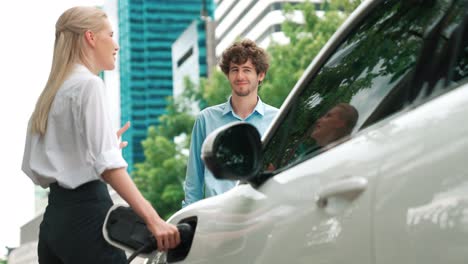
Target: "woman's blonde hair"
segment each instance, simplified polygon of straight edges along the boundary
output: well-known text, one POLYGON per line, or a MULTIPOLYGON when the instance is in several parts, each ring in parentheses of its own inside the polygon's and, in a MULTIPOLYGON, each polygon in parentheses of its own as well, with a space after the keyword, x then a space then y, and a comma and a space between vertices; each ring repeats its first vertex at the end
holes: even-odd
POLYGON ((32 123, 31 128, 31 133, 38 133, 43 136, 46 131, 49 112, 53 101, 57 92, 70 73, 75 63, 83 63, 85 66, 89 64, 85 51, 85 40, 84 35, 86 31, 98 32, 103 29, 105 25, 104 20, 108 16, 101 10, 94 7, 74 7, 67 10, 61 15, 56 23, 56 29, 52 65, 47 83, 38 100, 31 118, 32 123))

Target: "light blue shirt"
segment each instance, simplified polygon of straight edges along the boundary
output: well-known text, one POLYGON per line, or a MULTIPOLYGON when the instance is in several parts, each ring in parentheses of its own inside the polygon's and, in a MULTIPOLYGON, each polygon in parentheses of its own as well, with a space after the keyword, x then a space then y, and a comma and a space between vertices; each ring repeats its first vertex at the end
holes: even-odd
POLYGON ((229 97, 227 102, 215 106, 209 107, 201 111, 197 117, 193 128, 186 177, 184 184, 185 198, 182 204, 182 208, 201 199, 217 195, 227 191, 235 186, 236 181, 228 180, 217 180, 205 166, 201 158, 201 147, 206 137, 214 130, 226 124, 236 121, 245 121, 253 125, 257 128, 262 136, 278 112, 278 109, 262 102, 259 97, 256 107, 247 118, 243 119, 234 113, 229 97))

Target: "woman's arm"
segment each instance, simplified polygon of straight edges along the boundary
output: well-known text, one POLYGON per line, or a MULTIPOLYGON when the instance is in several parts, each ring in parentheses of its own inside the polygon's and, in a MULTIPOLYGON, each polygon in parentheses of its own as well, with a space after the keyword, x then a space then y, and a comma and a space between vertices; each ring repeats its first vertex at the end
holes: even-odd
POLYGON ((103 172, 102 177, 106 182, 110 184, 113 188, 131 207, 145 222, 148 228, 156 238, 157 242, 158 250, 163 251, 176 247, 180 242, 180 236, 178 230, 174 225, 166 223, 157 213, 149 202, 141 194, 128 174, 125 168, 119 168, 117 169, 111 169, 103 172))

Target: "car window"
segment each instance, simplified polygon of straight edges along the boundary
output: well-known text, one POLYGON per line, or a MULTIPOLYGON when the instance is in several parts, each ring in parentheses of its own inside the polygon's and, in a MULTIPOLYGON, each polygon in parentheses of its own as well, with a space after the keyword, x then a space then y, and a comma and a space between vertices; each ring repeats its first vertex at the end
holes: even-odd
POLYGON ((451 83, 461 84, 466 82, 468 77, 468 12, 466 11, 468 8, 468 1, 459 1, 454 5, 452 15, 447 20, 447 24, 442 31, 442 39, 444 39, 444 47, 449 55, 447 75, 445 78, 449 82, 444 86, 449 87, 451 83))
POLYGON ((460 48, 458 56, 456 58, 453 70, 453 76, 452 81, 462 83, 466 82, 468 78, 468 25, 465 24, 464 29, 464 31, 462 41, 462 45, 460 48))
POLYGON ((412 90, 408 99, 415 104, 423 103, 464 83, 468 76, 468 15, 466 11, 468 7, 468 1, 454 1, 450 9, 442 19, 428 32, 426 37, 429 41, 426 42, 419 60, 414 80, 410 88, 412 90))
POLYGON ((404 88, 410 81, 424 42, 424 36, 445 14, 450 7, 452 1, 383 1, 380 5, 373 9, 361 23, 348 36, 330 57, 314 77, 309 80, 295 100, 290 102, 287 114, 275 132, 264 145, 264 170, 269 171, 279 171, 323 152, 348 138, 355 132, 378 121, 402 108, 405 104, 405 93, 404 88))

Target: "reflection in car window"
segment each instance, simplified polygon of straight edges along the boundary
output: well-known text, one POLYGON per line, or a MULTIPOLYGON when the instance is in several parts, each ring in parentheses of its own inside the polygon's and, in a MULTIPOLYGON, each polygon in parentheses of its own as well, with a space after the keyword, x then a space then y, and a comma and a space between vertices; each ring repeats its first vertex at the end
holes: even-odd
POLYGON ((453 1, 447 13, 427 32, 425 38, 429 40, 425 42, 416 69, 415 77, 411 86, 408 99, 415 105, 422 103, 430 99, 446 92, 464 82, 468 74, 468 67, 467 63, 468 51, 468 14, 466 11, 468 7, 468 2, 464 1, 453 1))
POLYGON ((468 15, 466 11, 468 4, 460 1, 454 5, 454 14, 450 16, 442 33, 442 39, 447 39, 448 41, 442 43, 446 45, 441 49, 446 49, 453 54, 453 58, 450 59, 454 61, 454 63, 449 63, 451 67, 448 70, 448 76, 445 77, 451 82, 458 83, 464 83, 468 77, 468 15))
MULTIPOLYGON (((264 170, 280 170, 330 148, 330 145, 322 146, 312 135, 314 129, 320 124, 322 117, 327 115, 336 105, 345 104, 357 110, 354 131, 369 125, 398 110, 403 106, 403 87, 410 79, 410 75, 415 65, 423 43, 423 36, 433 22, 441 18, 450 5, 442 1, 385 1, 377 8, 372 10, 368 17, 349 36, 337 49, 315 76, 304 88, 294 102, 289 103, 288 114, 265 146, 264 163, 264 170)), ((346 139, 341 136, 340 141, 346 139)))
POLYGON ((463 45, 460 51, 460 56, 456 59, 458 59, 456 63, 455 64, 452 81, 465 81, 468 77, 468 26, 466 26, 463 38, 462 45, 463 45))
POLYGON ((442 33, 443 38, 447 38, 448 39, 446 48, 453 53, 453 58, 454 62, 452 68, 449 68, 449 73, 448 80, 454 82, 464 82, 468 76, 468 15, 467 11, 468 5, 467 1, 458 1, 454 6, 454 11, 442 33))

